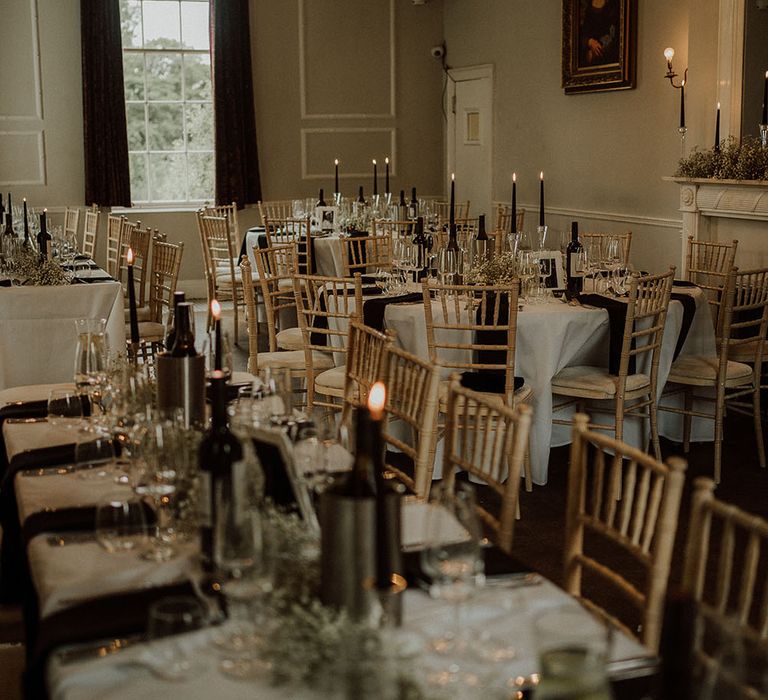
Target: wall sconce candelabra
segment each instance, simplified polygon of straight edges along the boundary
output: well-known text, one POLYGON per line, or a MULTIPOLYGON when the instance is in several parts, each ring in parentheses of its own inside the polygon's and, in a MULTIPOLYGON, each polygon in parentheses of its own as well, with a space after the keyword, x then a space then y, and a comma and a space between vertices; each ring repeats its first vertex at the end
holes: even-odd
POLYGON ((685 139, 687 131, 685 120, 685 87, 687 80, 688 67, 684 71, 683 76, 679 85, 675 85, 675 79, 678 75, 673 68, 672 61, 676 52, 672 47, 668 47, 663 51, 667 66, 667 71, 665 78, 669 80, 672 87, 681 90, 680 97, 680 119, 678 131, 681 139, 681 157, 685 157, 685 139))

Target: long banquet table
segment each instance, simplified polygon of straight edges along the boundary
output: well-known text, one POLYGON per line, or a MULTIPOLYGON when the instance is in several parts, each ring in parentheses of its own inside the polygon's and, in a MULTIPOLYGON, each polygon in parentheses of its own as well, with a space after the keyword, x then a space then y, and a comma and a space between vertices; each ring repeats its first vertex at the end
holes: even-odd
POLYGON ((121 284, 115 280, 63 286, 16 286, 0 289, 0 390, 10 387, 42 383, 54 383, 72 381, 74 367, 74 356, 77 339, 74 321, 81 318, 106 319, 108 348, 121 350, 125 344, 123 293, 121 284))
MULTIPOLYGON (((327 276, 343 276, 342 249, 341 238, 335 234, 327 235, 313 235, 313 251, 316 274, 327 276)), ((265 240, 265 229, 261 227, 253 227, 246 232, 243 244, 253 270, 257 269, 253 251, 254 247, 259 247, 260 241, 265 240)))
MULTIPOLYGON (((48 696, 70 700, 148 697, 220 698, 261 697, 327 698, 328 691, 317 692, 304 686, 271 686, 269 675, 248 684, 221 676, 208 629, 170 640, 149 643, 131 636, 124 648, 114 651, 114 637, 102 635, 90 638, 71 628, 69 638, 86 644, 83 652, 67 644, 56 646, 45 665, 48 696), (188 653, 195 671, 190 678, 168 682, 153 672, 160 650, 167 644, 181 645, 188 653), (106 645, 93 644, 102 639, 106 645)), ((25 548, 36 602, 37 632, 52 624, 61 638, 63 614, 75 610, 84 627, 94 624, 90 606, 111 597, 118 606, 124 594, 186 585, 195 572, 196 542, 182 544, 177 558, 161 563, 141 560, 135 552, 108 553, 96 543, 88 526, 59 532, 56 527, 35 534, 25 548)), ((538 575, 524 577, 492 578, 488 586, 477 591, 467 606, 464 624, 474 645, 501 642, 514 645, 514 652, 492 665, 494 677, 502 677, 522 688, 535 684, 539 669, 532 623, 539 612, 564 605, 575 606, 586 618, 590 615, 557 586, 538 575)), ((13 482, 21 526, 41 512, 54 519, 57 511, 95 504, 107 492, 119 489, 112 480, 83 480, 73 473, 42 472, 31 467, 16 473, 13 482)), ((416 585, 407 590, 404 601, 404 629, 419 646, 402 662, 410 664, 415 679, 433 678, 434 667, 445 666, 449 658, 429 651, 424 637, 434 633, 434 625, 451 617, 451 603, 432 599, 416 585)), ((43 423, 6 423, 2 427, 8 459, 72 441, 73 431, 43 423)), ((617 631, 611 639, 609 671, 614 679, 651 676, 657 669, 657 659, 636 641, 617 631)), ((423 503, 405 505, 403 539, 405 545, 419 543, 423 503)), ((109 628, 109 618, 95 625, 102 630, 109 628)), ((427 685, 431 692, 441 690, 439 683, 434 687, 427 685)))

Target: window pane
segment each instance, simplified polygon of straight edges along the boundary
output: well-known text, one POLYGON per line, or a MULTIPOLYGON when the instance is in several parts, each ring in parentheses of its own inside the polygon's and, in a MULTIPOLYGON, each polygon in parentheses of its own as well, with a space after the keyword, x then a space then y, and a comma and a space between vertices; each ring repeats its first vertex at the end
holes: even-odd
POLYGON ((214 195, 214 157, 213 153, 192 153, 188 155, 188 166, 189 198, 192 200, 212 200, 214 195))
POLYGON ((149 136, 149 150, 184 150, 183 133, 183 109, 181 104, 155 104, 149 103, 148 108, 149 136))
POLYGON ((153 201, 182 201, 186 200, 185 181, 185 154, 150 154, 150 175, 151 197, 153 201))
POLYGON ((145 108, 144 104, 128 104, 126 110, 128 142, 129 151, 146 150, 146 136, 145 113, 145 108))
POLYGON ((127 53, 123 55, 124 80, 124 84, 126 100, 144 100, 144 56, 141 54, 127 53))
POLYGON ((120 5, 122 40, 122 44, 124 48, 142 48, 142 26, 141 3, 137 0, 121 0, 120 5))
POLYGON ((181 54, 172 53, 160 55, 147 54, 146 60, 147 100, 182 100, 181 85, 181 54))
POLYGON ((191 150, 206 150, 213 149, 213 112, 211 103, 205 103, 203 104, 187 104, 186 109, 187 148, 191 150))
POLYGON ((147 180, 147 154, 129 154, 129 165, 131 188, 131 197, 132 201, 148 201, 147 180))
POLYGON ((209 7, 208 3, 194 2, 181 2, 182 32, 182 42, 185 48, 204 49, 209 49, 209 7))
POLYGON ((180 44, 180 30, 179 3, 175 1, 159 0, 146 0, 143 5, 144 46, 148 48, 177 48, 180 44))
POLYGON ((184 56, 185 84, 185 98, 188 100, 210 100, 212 95, 211 90, 211 64, 209 55, 201 55, 189 54, 184 56))

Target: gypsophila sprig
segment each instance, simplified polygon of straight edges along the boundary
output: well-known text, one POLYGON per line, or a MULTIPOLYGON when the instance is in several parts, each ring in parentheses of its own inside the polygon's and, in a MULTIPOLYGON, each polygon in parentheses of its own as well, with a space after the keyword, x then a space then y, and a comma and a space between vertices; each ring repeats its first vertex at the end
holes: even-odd
POLYGON ((465 277, 469 284, 481 284, 485 285, 504 284, 510 284, 515 277, 515 258, 512 252, 508 251, 484 260, 473 266, 465 277))
POLYGON ((46 260, 41 262, 38 253, 30 250, 23 249, 14 257, 13 270, 14 274, 28 285, 53 286, 66 285, 70 283, 70 278, 54 260, 46 260))
POLYGON ((687 158, 681 159, 675 175, 680 177, 738 180, 768 180, 768 149, 763 148, 759 139, 748 135, 739 142, 732 136, 721 145, 719 151, 712 148, 701 151, 697 146, 687 158))

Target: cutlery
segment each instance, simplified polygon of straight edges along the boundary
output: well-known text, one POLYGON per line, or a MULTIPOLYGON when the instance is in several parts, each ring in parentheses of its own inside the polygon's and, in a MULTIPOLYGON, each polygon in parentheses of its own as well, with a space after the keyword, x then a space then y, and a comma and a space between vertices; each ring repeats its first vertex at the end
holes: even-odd
POLYGON ((61 465, 61 466, 41 468, 21 472, 23 477, 30 477, 49 476, 70 474, 74 470, 72 465, 61 465))
POLYGON ((64 665, 94 658, 101 658, 121 651, 139 642, 144 641, 144 635, 138 634, 134 635, 106 640, 70 647, 57 651, 54 655, 60 664, 64 665))
POLYGON ((54 547, 62 547, 71 544, 82 544, 96 541, 96 536, 94 532, 73 532, 60 535, 50 535, 46 540, 49 546, 54 547))
POLYGON ((488 576, 485 581, 485 588, 521 588, 539 585, 543 582, 544 577, 536 572, 518 572, 514 573, 488 576))
POLYGON ((29 418, 12 418, 6 419, 5 423, 12 424, 22 424, 45 423, 49 422, 47 417, 31 417, 29 418))

